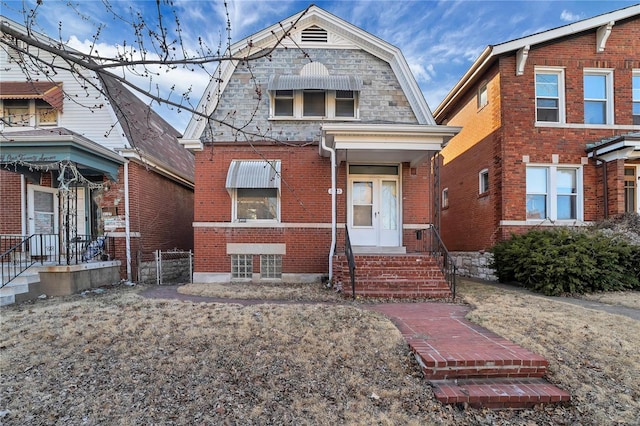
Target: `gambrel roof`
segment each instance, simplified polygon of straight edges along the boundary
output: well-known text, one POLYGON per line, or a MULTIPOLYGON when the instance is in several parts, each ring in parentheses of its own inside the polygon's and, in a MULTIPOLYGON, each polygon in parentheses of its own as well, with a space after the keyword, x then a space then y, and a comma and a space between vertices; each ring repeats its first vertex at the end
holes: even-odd
MULTIPOLYGON (((231 56, 240 59, 267 48, 273 48, 278 39, 287 31, 289 35, 284 38, 279 46, 291 49, 299 49, 301 44, 306 48, 360 49, 388 63, 389 63, 420 125, 435 125, 435 121, 423 95, 400 49, 383 40, 316 6, 312 5, 305 10, 248 37, 231 46, 231 56)), ((218 100, 216 95, 223 92, 239 61, 224 61, 216 74, 220 79, 212 78, 196 109, 208 116, 215 110, 218 100)), ((200 139, 206 125, 206 120, 194 114, 186 129, 181 143, 191 149, 199 149, 200 139)))
POLYGON ((615 23, 622 20, 640 16, 640 4, 607 13, 559 27, 495 45, 489 45, 485 49, 462 77, 433 112, 438 122, 441 118, 446 117, 446 113, 469 88, 473 87, 474 83, 483 76, 486 71, 502 56, 516 53, 516 66, 513 72, 517 75, 522 75, 529 50, 533 46, 551 42, 564 38, 587 32, 595 32, 597 51, 601 52, 606 49, 606 43, 610 33, 615 30, 615 23))

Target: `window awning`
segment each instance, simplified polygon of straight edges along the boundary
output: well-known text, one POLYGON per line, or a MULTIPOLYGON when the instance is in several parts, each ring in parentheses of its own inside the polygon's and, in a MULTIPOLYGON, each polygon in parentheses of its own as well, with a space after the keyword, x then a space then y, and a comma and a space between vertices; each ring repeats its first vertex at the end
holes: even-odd
POLYGON ((280 178, 281 164, 280 160, 274 160, 270 161, 262 160, 233 160, 230 165, 227 176, 226 183, 226 189, 243 188, 275 188, 280 189, 280 178))
POLYGON ((363 84, 362 79, 357 76, 342 76, 320 75, 273 75, 270 80, 268 86, 268 91, 281 90, 296 90, 307 89, 330 90, 361 91, 363 84))
POLYGON ((0 99, 42 99, 58 111, 62 111, 63 107, 63 96, 62 83, 52 82, 6 82, 0 82, 0 99))

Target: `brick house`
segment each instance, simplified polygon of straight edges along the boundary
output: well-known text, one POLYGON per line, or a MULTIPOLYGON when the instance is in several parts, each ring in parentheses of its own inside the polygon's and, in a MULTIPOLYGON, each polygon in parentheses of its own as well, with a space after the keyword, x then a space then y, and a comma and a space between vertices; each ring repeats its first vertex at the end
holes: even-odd
MULTIPOLYGON (((115 78, 86 71, 87 78, 98 87, 85 84, 69 72, 59 69, 52 78, 30 66, 29 79, 22 68, 29 59, 20 55, 18 50, 4 45, 0 52, 0 110, 2 118, 0 125, 0 232, 5 243, 36 234, 49 235, 45 254, 51 261, 70 256, 67 243, 95 241, 97 237, 107 235, 111 244, 111 255, 121 262, 120 278, 137 281, 137 261, 157 249, 192 249, 194 157, 178 143, 179 133, 115 78)), ((12 41, 9 31, 26 31, 21 25, 2 17, 4 39, 12 41)), ((43 35, 36 35, 41 42, 57 43, 43 35)), ((47 53, 39 52, 40 57, 47 61, 47 53)))
POLYGON ((433 211, 431 199, 434 178, 430 161, 459 129, 437 125, 401 52, 394 46, 313 5, 309 8, 232 46, 234 58, 254 56, 252 61, 223 62, 197 107, 212 120, 193 116, 181 143, 196 153, 194 225, 195 255, 195 282, 266 281, 310 282, 328 278, 337 284, 348 280, 345 271, 345 224, 356 256, 358 293, 362 294, 398 294, 433 290, 433 295, 442 295, 442 273, 414 266, 426 257, 419 252, 421 231, 431 229, 433 211), (414 289, 402 287, 412 277, 402 276, 402 269, 413 274, 414 289), (289 34, 278 43, 286 28, 289 34))
MULTIPOLYGON (((561 27, 487 47, 435 110, 434 117, 438 123, 464 127, 442 151, 440 194, 442 198, 441 219, 442 238, 449 249, 456 252, 466 274, 486 277, 487 271, 469 270, 470 259, 515 232, 522 232, 533 227, 548 226, 581 225, 627 212, 640 213, 640 6, 635 5, 561 27)), ((474 266, 485 264, 483 259, 474 261, 474 266)))

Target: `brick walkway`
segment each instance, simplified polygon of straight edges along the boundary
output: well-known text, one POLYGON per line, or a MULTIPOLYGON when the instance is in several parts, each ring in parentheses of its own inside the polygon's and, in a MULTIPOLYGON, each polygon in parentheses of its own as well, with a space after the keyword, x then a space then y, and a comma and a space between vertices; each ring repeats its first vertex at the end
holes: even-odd
POLYGON ((494 408, 528 408, 537 404, 569 401, 570 395, 542 379, 547 370, 548 362, 543 358, 485 329, 466 320, 465 316, 470 310, 469 306, 439 303, 393 303, 381 305, 373 305, 367 308, 383 313, 391 319, 401 332, 416 355, 425 376, 433 384, 436 397, 444 403, 466 403, 472 406, 494 408))

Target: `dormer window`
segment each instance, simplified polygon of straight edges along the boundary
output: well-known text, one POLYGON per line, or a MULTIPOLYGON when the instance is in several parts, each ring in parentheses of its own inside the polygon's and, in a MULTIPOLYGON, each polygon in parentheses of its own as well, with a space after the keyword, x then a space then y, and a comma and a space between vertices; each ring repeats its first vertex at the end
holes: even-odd
POLYGON ((306 65, 299 75, 276 75, 271 77, 268 86, 271 100, 270 109, 270 118, 275 119, 287 118, 298 119, 358 119, 358 95, 363 83, 359 76, 340 76, 330 75, 324 65, 314 62, 306 65))
POLYGON ((63 100, 62 83, 50 82, 23 81, 21 82, 0 82, 0 92, 2 124, 8 127, 29 127, 52 126, 58 125, 58 119, 63 107, 63 100))

